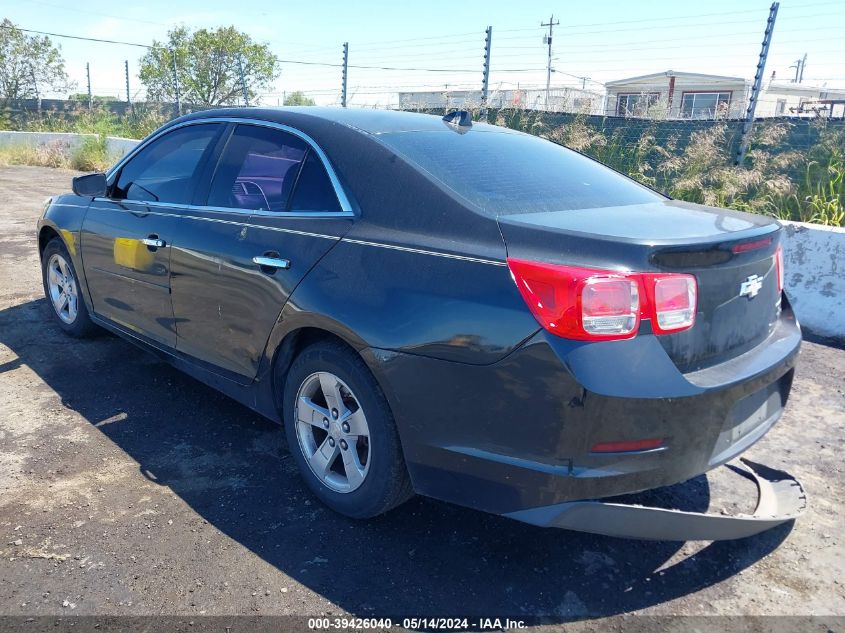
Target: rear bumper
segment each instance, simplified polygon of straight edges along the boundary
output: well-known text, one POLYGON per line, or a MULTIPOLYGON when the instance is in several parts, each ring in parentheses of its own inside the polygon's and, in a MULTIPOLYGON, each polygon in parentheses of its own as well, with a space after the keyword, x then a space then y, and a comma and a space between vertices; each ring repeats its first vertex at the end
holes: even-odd
POLYGON ((734 470, 755 482, 758 492, 758 500, 753 514, 729 516, 598 501, 577 501, 524 510, 506 515, 512 518, 543 527, 555 527, 619 537, 658 540, 728 540, 748 537, 797 518, 805 511, 807 503, 806 495, 801 484, 787 473, 768 468, 746 460, 742 461, 734 470))
MULTIPOLYGON (((653 335, 641 335, 629 340, 587 344, 564 340, 541 331, 502 361, 486 366, 473 366, 375 349, 365 350, 364 356, 385 390, 396 419, 414 487, 419 493, 478 509, 519 518, 532 509, 545 516, 561 514, 547 509, 562 503, 599 499, 673 484, 694 477, 736 457, 766 433, 780 417, 788 397, 801 338, 800 329, 787 305, 772 333, 763 343, 731 361, 696 372, 681 374, 653 335), (591 450, 597 443, 661 437, 663 444, 657 449, 632 453, 597 453, 591 450)), ((590 510, 577 510, 582 517, 596 512, 595 508, 590 510)), ((569 505, 563 515, 574 516, 569 505)))

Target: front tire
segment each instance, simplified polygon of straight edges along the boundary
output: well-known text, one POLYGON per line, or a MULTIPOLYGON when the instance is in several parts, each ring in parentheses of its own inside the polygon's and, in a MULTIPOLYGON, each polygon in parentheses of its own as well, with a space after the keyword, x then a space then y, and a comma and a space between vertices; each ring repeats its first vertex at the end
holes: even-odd
POLYGON ((46 246, 42 254, 42 278, 45 295, 54 319, 67 334, 76 337, 85 337, 93 335, 99 329, 91 320, 82 295, 78 277, 64 243, 56 236, 46 246))
POLYGON ((384 513, 409 499, 413 494, 394 421, 386 399, 371 373, 359 356, 343 344, 336 342, 322 342, 307 347, 298 356, 289 370, 285 383, 283 403, 284 423, 289 448, 307 485, 321 501, 335 511, 353 518, 368 518, 384 513))

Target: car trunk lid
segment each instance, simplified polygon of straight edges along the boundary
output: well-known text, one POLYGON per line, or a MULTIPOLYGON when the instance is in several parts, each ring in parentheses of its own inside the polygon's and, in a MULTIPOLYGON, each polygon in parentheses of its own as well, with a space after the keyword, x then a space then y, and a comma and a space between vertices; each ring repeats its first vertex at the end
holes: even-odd
MULTIPOLYGON (((622 271, 686 273, 695 275, 698 287, 698 303, 695 323, 691 329, 659 336, 660 343, 681 371, 693 371, 725 361, 749 350, 764 340, 773 329, 780 309, 780 293, 775 256, 779 238, 779 225, 768 217, 668 200, 646 204, 552 212, 501 215, 497 218, 510 258, 622 271)), ((651 321, 644 320, 640 328, 641 335, 651 332, 651 321)))

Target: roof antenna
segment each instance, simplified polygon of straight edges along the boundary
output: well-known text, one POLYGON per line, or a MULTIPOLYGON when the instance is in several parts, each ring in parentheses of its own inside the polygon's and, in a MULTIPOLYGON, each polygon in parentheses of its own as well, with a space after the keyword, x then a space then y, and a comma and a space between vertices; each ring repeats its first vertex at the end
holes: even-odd
POLYGON ((466 110, 459 110, 447 114, 442 117, 442 119, 447 126, 454 131, 460 134, 464 134, 469 131, 472 126, 472 122, 471 115, 466 110))

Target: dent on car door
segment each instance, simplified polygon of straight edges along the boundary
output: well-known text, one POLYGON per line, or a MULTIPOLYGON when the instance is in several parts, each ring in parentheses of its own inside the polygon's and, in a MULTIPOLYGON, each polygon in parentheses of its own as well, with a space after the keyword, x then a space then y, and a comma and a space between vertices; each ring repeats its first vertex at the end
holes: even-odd
POLYGON ((196 205, 183 214, 172 252, 172 304, 178 324, 178 350, 218 369, 239 382, 254 379, 267 340, 289 295, 311 268, 343 236, 352 224, 347 202, 342 206, 318 150, 294 133, 273 127, 239 123, 230 134, 215 169, 210 164, 207 173, 213 173, 203 205, 196 205))
POLYGON ((176 331, 170 298, 170 267, 171 245, 180 206, 190 201, 196 178, 223 125, 196 125, 173 130, 147 144, 128 160, 111 179, 106 198, 97 198, 91 203, 82 226, 81 239, 82 260, 95 314, 118 324, 158 343, 175 348, 176 331))

